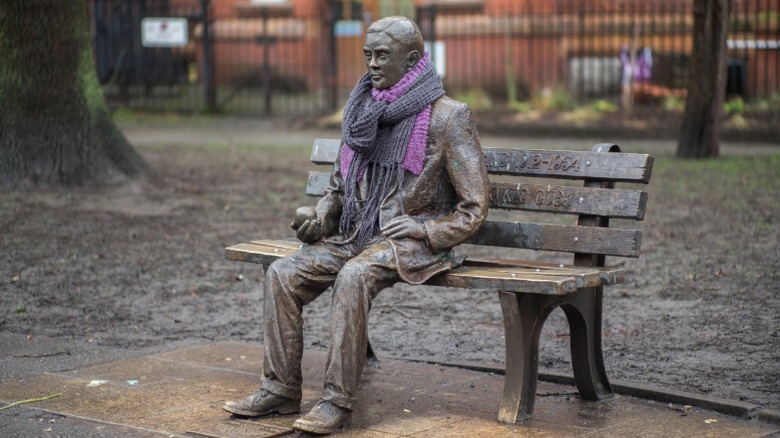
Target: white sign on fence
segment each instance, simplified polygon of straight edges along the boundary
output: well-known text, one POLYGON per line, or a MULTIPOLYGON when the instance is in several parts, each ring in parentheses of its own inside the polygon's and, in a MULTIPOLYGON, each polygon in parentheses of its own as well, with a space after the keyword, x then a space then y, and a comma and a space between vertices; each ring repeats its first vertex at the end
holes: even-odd
POLYGON ((339 20, 335 22, 334 33, 336 37, 358 37, 362 35, 363 29, 363 22, 359 20, 339 20))
POLYGON ((446 47, 445 43, 441 41, 437 41, 432 45, 430 41, 426 41, 424 44, 424 50, 430 53, 432 59, 437 72, 440 77, 444 78, 446 73, 446 47))
POLYGON ((144 47, 184 47, 188 42, 188 23, 186 18, 170 17, 144 17, 141 22, 141 42, 144 47))

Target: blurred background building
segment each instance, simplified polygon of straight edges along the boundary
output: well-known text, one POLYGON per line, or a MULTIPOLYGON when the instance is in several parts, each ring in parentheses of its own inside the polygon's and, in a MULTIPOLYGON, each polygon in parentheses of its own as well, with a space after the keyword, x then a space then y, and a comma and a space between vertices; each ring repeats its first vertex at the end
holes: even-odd
MULTIPOLYGON (((693 0, 139 0, 88 0, 98 72, 109 102, 112 107, 183 111, 217 110, 235 114, 308 116, 334 113, 344 104, 347 94, 363 72, 362 45, 365 30, 372 21, 387 15, 405 15, 418 21, 448 93, 484 111, 521 111, 540 102, 559 108, 595 101, 619 107, 629 93, 636 105, 670 105, 684 100, 693 29, 693 0)), ((776 112, 780 103, 780 0, 732 0, 728 41, 727 98, 763 105, 776 112)))

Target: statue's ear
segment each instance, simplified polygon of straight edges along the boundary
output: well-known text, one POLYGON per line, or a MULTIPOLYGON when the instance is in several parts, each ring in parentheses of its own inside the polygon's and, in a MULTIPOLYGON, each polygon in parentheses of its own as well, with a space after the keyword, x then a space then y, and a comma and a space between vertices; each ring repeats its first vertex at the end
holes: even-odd
POLYGON ((410 71, 415 68, 415 67, 421 58, 421 56, 418 50, 412 50, 407 54, 406 67, 407 71, 410 71))

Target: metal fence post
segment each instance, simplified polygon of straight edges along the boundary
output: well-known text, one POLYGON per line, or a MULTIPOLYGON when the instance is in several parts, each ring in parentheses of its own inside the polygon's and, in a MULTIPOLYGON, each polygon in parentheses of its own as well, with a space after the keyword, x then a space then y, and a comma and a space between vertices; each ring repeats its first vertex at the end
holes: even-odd
POLYGON ((338 20, 338 2, 330 1, 327 5, 328 10, 326 23, 328 40, 328 78, 327 80, 329 92, 329 109, 331 113, 336 111, 338 107, 338 68, 337 63, 338 57, 336 43, 335 27, 338 20))
POLYGON ((203 63, 204 81, 205 109, 208 113, 216 111, 216 96, 214 80, 213 63, 213 56, 210 38, 209 29, 210 25, 208 12, 209 0, 200 0, 201 8, 201 12, 200 16, 203 27, 203 63))
POLYGON ((271 78, 270 57, 270 45, 274 42, 273 37, 269 36, 268 25, 269 14, 267 8, 261 8, 262 30, 263 58, 263 76, 262 83, 263 87, 264 109, 265 116, 270 116, 272 111, 271 106, 271 87, 270 82, 271 78))
POLYGON ((429 34, 431 49, 431 62, 435 67, 436 63, 437 52, 436 49, 436 33, 435 29, 436 23, 436 4, 432 4, 428 6, 428 10, 429 30, 429 34))

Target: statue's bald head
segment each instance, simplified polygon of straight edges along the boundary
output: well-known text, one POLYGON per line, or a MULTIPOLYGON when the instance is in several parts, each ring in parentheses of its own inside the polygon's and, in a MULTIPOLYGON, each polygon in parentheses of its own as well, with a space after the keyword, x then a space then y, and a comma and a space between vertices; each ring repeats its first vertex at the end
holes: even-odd
POLYGON ((415 22, 405 17, 399 16, 390 16, 378 20, 370 25, 366 32, 368 34, 382 32, 386 34, 396 42, 400 43, 407 51, 416 50, 421 54, 424 53, 423 37, 419 28, 415 22))
POLYGON ((367 30, 363 50, 365 58, 365 62, 372 85, 375 89, 381 90, 389 88, 398 83, 406 73, 414 69, 424 54, 422 35, 414 22, 404 17, 388 17, 379 20, 371 25, 367 30))

